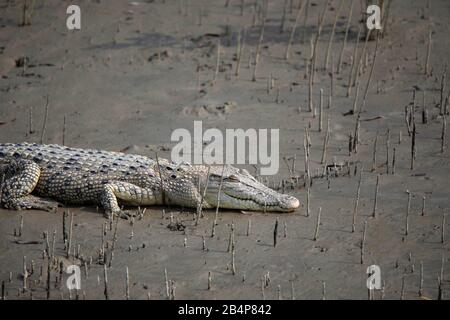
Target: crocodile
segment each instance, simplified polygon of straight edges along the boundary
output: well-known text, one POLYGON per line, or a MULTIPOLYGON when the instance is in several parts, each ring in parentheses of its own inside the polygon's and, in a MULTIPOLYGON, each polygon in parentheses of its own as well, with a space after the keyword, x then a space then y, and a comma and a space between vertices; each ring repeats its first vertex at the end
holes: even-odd
POLYGON ((16 210, 33 209, 52 211, 62 204, 92 204, 103 207, 105 216, 118 215, 122 217, 129 216, 130 211, 123 210, 123 206, 172 205, 198 209, 199 202, 204 209, 217 208, 257 211, 292 212, 300 206, 298 198, 276 192, 255 179, 247 170, 234 167, 230 165, 193 165, 186 163, 177 163, 161 158, 153 159, 147 156, 100 150, 75 148, 53 144, 48 145, 29 143, 6 143, 0 145, 0 203, 3 207, 16 210))

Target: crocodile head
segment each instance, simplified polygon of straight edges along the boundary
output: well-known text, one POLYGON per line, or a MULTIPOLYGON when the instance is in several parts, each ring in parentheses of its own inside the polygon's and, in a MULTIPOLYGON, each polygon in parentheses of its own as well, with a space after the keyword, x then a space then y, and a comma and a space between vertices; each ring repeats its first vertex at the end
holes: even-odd
POLYGON ((269 211, 288 212, 293 211, 299 207, 299 200, 292 196, 279 193, 267 187, 263 184, 259 182, 245 169, 240 169, 230 166, 223 167, 211 167, 208 185, 205 196, 205 201, 216 206, 217 204, 217 196, 220 190, 219 204, 221 208, 261 211, 269 211), (220 185, 222 179, 222 187, 220 185))
POLYGON ((165 170, 169 168, 172 173, 166 180, 173 183, 164 187, 167 199, 169 202, 180 205, 195 207, 198 197, 203 193, 207 179, 208 181, 203 204, 203 208, 214 208, 217 206, 219 191, 220 188, 219 204, 220 208, 259 211, 264 211, 291 212, 298 208, 300 204, 298 199, 292 196, 279 193, 267 187, 258 181, 244 169, 239 169, 228 165, 224 166, 210 166, 208 179, 208 167, 201 165, 180 165, 175 167, 165 166, 165 170))

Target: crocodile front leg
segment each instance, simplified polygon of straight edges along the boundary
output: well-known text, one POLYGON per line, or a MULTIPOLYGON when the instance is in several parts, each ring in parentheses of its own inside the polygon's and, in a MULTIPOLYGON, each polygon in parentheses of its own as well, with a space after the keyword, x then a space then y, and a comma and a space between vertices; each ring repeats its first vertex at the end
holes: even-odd
POLYGON ((155 195, 152 190, 146 189, 127 182, 118 181, 116 182, 111 182, 105 185, 101 197, 101 204, 105 211, 105 216, 108 217, 112 214, 116 214, 123 218, 126 218, 131 215, 130 212, 124 211, 119 207, 119 201, 124 204, 136 206, 145 205, 151 205, 156 204, 157 200, 155 195))
POLYGON ((56 211, 58 204, 57 202, 45 200, 31 195, 38 182, 41 173, 39 165, 38 165, 32 161, 23 159, 16 161, 14 160, 9 162, 6 168, 2 168, 3 184, 0 186, 1 190, 1 203, 6 208, 19 210, 26 209, 34 209, 48 211, 56 211))

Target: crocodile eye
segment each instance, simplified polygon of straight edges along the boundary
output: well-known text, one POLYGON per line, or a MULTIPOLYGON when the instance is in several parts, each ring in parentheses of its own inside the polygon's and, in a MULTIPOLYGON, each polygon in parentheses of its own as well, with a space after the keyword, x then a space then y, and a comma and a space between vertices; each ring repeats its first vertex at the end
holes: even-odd
POLYGON ((240 181, 238 177, 234 175, 232 175, 228 177, 227 180, 231 182, 238 182, 240 181))
POLYGON ((167 166, 166 169, 170 171, 174 170, 173 169, 172 167, 167 166))

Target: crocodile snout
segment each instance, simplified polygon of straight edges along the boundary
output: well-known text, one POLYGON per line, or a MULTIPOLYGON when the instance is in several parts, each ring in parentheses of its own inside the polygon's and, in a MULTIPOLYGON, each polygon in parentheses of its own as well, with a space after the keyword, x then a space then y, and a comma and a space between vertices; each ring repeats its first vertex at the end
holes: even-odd
POLYGON ((292 196, 288 195, 282 195, 282 197, 280 200, 279 206, 283 209, 287 211, 287 212, 291 212, 298 208, 300 205, 300 201, 296 198, 292 196))

